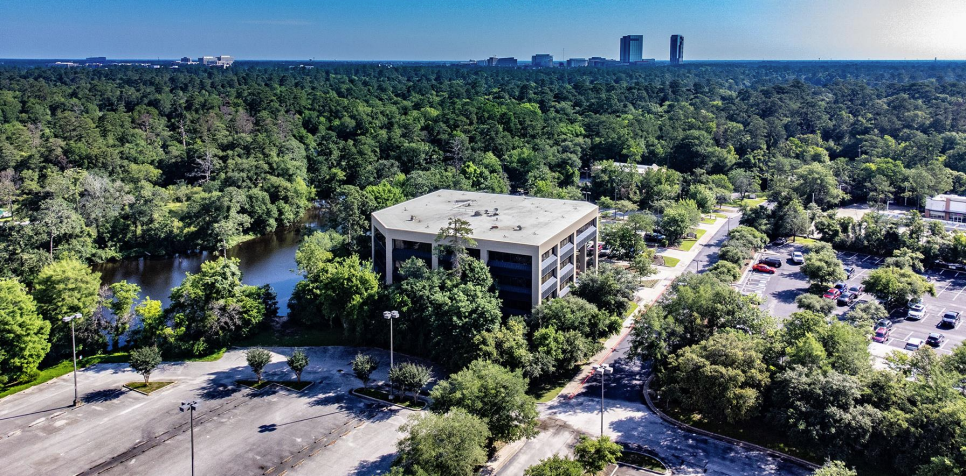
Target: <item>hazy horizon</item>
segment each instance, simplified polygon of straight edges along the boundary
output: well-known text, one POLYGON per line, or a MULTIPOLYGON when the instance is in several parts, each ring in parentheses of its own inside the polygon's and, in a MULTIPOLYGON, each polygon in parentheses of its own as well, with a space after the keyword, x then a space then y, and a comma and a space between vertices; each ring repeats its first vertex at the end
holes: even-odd
POLYGON ((71 59, 99 56, 118 59, 166 59, 226 54, 242 60, 399 61, 453 61, 512 56, 525 60, 538 53, 550 53, 555 59, 598 56, 618 58, 618 39, 625 34, 644 34, 644 58, 667 59, 670 34, 685 36, 685 61, 812 60, 966 60, 966 3, 947 0, 792 0, 781 2, 770 0, 729 1, 691 0, 672 2, 603 0, 592 4, 571 0, 549 3, 512 0, 447 2, 416 0, 404 3, 368 0, 340 4, 295 0, 271 4, 217 0, 202 3, 179 0, 156 4, 103 0, 73 2, 66 0, 10 0, 0 6, 0 59, 71 59))

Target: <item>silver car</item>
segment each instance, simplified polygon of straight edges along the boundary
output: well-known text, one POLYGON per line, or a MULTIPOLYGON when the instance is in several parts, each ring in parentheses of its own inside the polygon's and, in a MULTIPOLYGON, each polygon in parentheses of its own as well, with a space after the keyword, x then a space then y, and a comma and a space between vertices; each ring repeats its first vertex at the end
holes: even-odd
POLYGON ((917 321, 923 319, 925 311, 924 305, 920 303, 911 303, 908 307, 907 314, 906 318, 910 320, 915 320, 917 321))

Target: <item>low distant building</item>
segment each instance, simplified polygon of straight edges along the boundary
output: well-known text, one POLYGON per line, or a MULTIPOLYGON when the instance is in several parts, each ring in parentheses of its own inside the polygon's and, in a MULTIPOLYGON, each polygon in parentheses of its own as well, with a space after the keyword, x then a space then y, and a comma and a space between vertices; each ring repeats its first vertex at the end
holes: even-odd
POLYGON ((642 175, 649 171, 654 170, 660 169, 661 167, 657 165, 645 165, 614 162, 614 165, 621 169, 625 171, 631 172, 632 171, 642 175))
POLYGON ((107 58, 105 57, 89 57, 84 60, 88 63, 105 63, 107 62, 107 58))
POLYGON ((553 56, 549 54, 537 54, 532 56, 531 63, 533 67, 543 68, 548 67, 553 67, 553 56))
POLYGON ((566 67, 584 67, 588 66, 588 60, 583 58, 571 58, 566 60, 566 67))
POLYGON ((938 219, 956 222, 963 222, 966 217, 966 197, 955 195, 941 194, 931 198, 927 198, 925 209, 925 217, 928 218, 938 219))
POLYGON ((499 67, 516 67, 518 64, 518 60, 514 57, 508 57, 504 58, 498 58, 495 65, 499 67))
POLYGON ((598 207, 588 202, 448 190, 440 190, 372 213, 372 257, 374 269, 383 276, 388 285, 403 278, 398 272, 404 262, 414 257, 423 261, 432 269, 452 267, 450 258, 436 254, 436 236, 440 229, 446 227, 450 218, 459 218, 469 222, 476 246, 467 250, 469 255, 486 263, 493 277, 506 313, 527 313, 546 299, 564 296, 569 293, 578 275, 597 266, 598 207))
POLYGON ((198 59, 198 63, 206 66, 221 67, 226 68, 231 66, 234 62, 234 58, 226 55, 220 56, 203 56, 198 59))

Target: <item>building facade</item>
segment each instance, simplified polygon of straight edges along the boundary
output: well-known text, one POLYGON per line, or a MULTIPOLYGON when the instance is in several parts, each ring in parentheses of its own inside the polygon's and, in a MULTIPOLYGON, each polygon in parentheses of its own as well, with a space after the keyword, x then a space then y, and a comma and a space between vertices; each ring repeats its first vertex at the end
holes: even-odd
POLYGON ((585 67, 589 64, 587 59, 583 58, 571 58, 566 60, 566 67, 585 67))
POLYGON ((670 63, 673 65, 678 65, 682 63, 684 58, 684 37, 681 35, 672 35, 670 41, 670 63))
POLYGON ((537 54, 532 56, 531 63, 533 67, 538 67, 542 68, 547 67, 553 67, 553 56, 549 54, 537 54))
POLYGON ((544 300, 567 295, 579 274, 597 267, 598 207, 587 202, 447 190, 441 190, 374 212, 371 220, 373 265, 389 285, 400 278, 399 269, 405 261, 412 258, 420 259, 433 269, 451 267, 450 258, 437 256, 436 234, 446 226, 450 218, 459 218, 469 222, 476 245, 468 250, 469 255, 487 264, 503 302, 504 312, 515 314, 528 313, 544 300))
POLYGON ((954 195, 941 194, 931 198, 927 198, 925 209, 925 217, 928 218, 938 219, 956 222, 962 222, 966 221, 966 197, 954 195))
POLYGON ((635 63, 643 60, 643 35, 625 35, 620 40, 620 62, 625 63, 635 63))

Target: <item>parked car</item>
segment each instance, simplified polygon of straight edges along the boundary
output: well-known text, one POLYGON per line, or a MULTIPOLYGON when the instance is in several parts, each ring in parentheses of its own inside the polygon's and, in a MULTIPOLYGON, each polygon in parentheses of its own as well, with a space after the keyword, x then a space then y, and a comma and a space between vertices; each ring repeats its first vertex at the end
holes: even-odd
POLYGON ((875 333, 872 338, 874 342, 886 344, 890 340, 891 334, 891 329, 884 327, 880 327, 875 330, 875 333))
POLYGON ((910 320, 920 320, 924 317, 925 311, 925 306, 921 303, 910 303, 907 309, 907 313, 906 318, 910 320))
POLYGON ((843 270, 845 273, 848 279, 853 277, 855 270, 853 267, 844 267, 843 270))
POLYGON ((847 284, 844 282, 836 282, 833 287, 838 290, 844 292, 847 288, 847 284))
POLYGON ((775 257, 765 257, 759 260, 759 264, 764 264, 771 267, 775 268, 779 268, 782 266, 782 262, 779 258, 775 257))
POLYGON ((930 333, 926 340, 926 344, 937 348, 941 346, 944 342, 945 338, 944 334, 938 333, 930 333))
POLYGON ((961 317, 959 311, 946 311, 942 317, 940 325, 947 327, 956 328, 960 323, 961 317))
POLYGON ((861 285, 853 286, 849 287, 849 292, 853 293, 858 295, 863 293, 865 288, 864 285, 859 284, 861 285))
POLYGON ((804 264, 805 260, 803 254, 800 252, 794 252, 791 257, 792 264, 793 263, 799 265, 804 264))
POLYGON ((837 305, 842 306, 846 306, 850 305, 855 302, 857 298, 857 294, 845 291, 837 299, 837 305))
POLYGON ((655 242, 662 242, 666 240, 666 236, 660 233, 653 232, 649 232, 644 235, 646 241, 655 242))
POLYGON ((763 273, 773 274, 775 273, 775 269, 769 266, 764 264, 759 263, 754 265, 752 269, 755 271, 763 273))
POLYGON ((914 351, 919 349, 924 343, 923 339, 914 338, 910 338, 906 343, 904 348, 907 350, 914 351))
POLYGON ((840 296, 841 292, 840 290, 833 288, 832 288, 828 290, 823 294, 823 298, 832 299, 836 299, 840 296))
POLYGON ((787 239, 785 238, 778 238, 770 243, 771 246, 783 246, 787 244, 787 239))
POLYGON ((885 328, 892 329, 894 325, 894 324, 891 320, 884 318, 882 319, 881 319, 876 323, 874 327, 876 328, 880 328, 884 327, 885 328))

